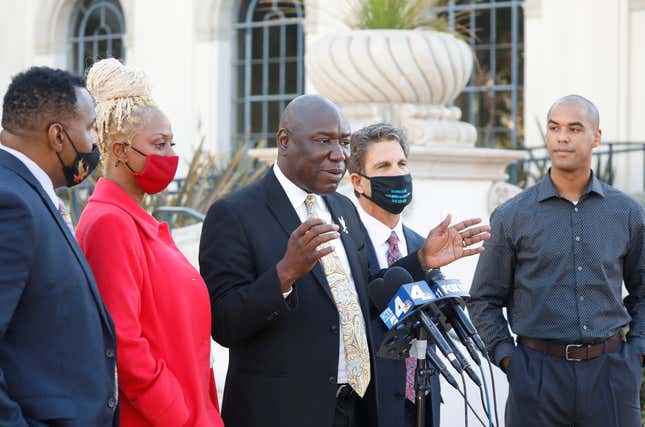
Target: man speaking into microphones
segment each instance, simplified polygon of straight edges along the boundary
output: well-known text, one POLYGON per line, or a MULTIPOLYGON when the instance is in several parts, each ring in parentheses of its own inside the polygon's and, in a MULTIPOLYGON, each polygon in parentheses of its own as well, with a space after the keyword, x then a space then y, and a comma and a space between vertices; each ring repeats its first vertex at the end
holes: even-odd
MULTIPOLYGON (((389 268, 399 259, 422 248, 425 239, 402 223, 401 214, 412 198, 412 182, 407 159, 409 149, 405 131, 388 124, 378 123, 353 132, 351 140, 351 154, 348 166, 351 174, 351 180, 358 203, 357 209, 368 238, 366 244, 371 276, 381 269, 389 268)), ((387 359, 375 357, 377 381, 380 385, 377 398, 381 409, 379 418, 384 421, 383 425, 417 426, 417 409, 415 405, 415 362, 412 357, 404 361, 387 359)), ((430 378, 430 393, 426 396, 426 426, 439 427, 440 393, 439 378, 435 375, 430 378)), ((377 347, 387 331, 379 317, 378 303, 371 311, 373 339, 377 347)), ((394 269, 387 274, 389 294, 378 297, 386 304, 405 278, 394 269)), ((449 223, 448 219, 436 228, 446 228, 449 223)), ((488 227, 479 230, 486 234, 488 227)), ((462 242, 465 246, 475 242, 462 242)), ((436 355, 432 347, 431 355, 436 355)))
MULTIPOLYGON (((208 287, 211 301, 213 339, 229 348, 229 362, 221 414, 227 427, 385 427, 402 425, 403 407, 399 418, 385 415, 376 397, 382 385, 371 322, 367 289, 371 270, 366 252, 367 240, 354 205, 336 190, 345 172, 350 152, 350 127, 342 111, 331 101, 318 95, 307 94, 293 99, 283 111, 276 137, 278 161, 256 182, 215 202, 204 220, 200 245, 200 269, 208 287)), ((430 232, 418 251, 411 251, 396 262, 422 278, 424 271, 482 251, 482 247, 469 247, 489 237, 487 226, 477 226, 479 219, 466 220, 451 226, 448 219, 430 232)))

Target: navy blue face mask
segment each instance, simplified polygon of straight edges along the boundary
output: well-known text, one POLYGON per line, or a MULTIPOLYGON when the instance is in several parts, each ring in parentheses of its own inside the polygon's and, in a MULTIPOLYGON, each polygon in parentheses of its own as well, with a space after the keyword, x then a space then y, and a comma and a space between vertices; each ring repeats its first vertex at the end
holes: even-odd
POLYGON ((394 176, 380 176, 370 177, 360 174, 365 178, 369 180, 371 184, 371 197, 364 194, 360 194, 375 203, 376 205, 393 214, 400 214, 403 210, 412 200, 412 179, 410 174, 394 176))

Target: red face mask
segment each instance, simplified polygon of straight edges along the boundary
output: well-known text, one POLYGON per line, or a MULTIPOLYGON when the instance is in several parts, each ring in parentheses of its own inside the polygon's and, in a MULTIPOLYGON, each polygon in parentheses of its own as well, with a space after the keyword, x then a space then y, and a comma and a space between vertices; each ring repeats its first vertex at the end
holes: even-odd
POLYGON ((179 157, 175 156, 147 155, 141 152, 134 147, 130 146, 134 151, 147 158, 143 171, 139 172, 134 172, 126 162, 126 166, 131 170, 136 181, 145 193, 150 194, 155 194, 167 188, 174 178, 177 170, 179 157))

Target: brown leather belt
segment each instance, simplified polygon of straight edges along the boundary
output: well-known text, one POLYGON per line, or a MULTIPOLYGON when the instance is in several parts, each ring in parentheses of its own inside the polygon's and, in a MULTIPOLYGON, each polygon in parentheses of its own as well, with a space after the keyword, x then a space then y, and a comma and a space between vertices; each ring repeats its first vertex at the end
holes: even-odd
POLYGON ((542 352, 552 356, 562 358, 571 361, 582 361, 592 359, 600 356, 603 354, 612 352, 617 350, 622 339, 621 333, 617 333, 616 335, 602 342, 594 344, 564 344, 551 341, 537 339, 521 336, 518 339, 519 344, 531 349, 542 352))

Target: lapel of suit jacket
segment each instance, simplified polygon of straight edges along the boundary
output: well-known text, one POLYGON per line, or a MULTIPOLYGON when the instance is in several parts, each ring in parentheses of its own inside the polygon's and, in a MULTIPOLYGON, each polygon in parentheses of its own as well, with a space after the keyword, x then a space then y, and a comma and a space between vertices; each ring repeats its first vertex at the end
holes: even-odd
POLYGON ((368 254, 369 272, 370 276, 375 275, 380 271, 380 267, 374 246, 370 236, 365 226, 362 221, 360 221, 361 227, 364 233, 366 242, 366 247, 368 254))
POLYGON ((98 308, 101 316, 109 331, 113 334, 111 323, 108 317, 103 303, 97 288, 90 268, 87 264, 84 256, 81 252, 75 238, 72 234, 69 228, 62 218, 57 207, 54 206, 51 199, 30 171, 17 159, 12 155, 0 149, 0 161, 24 180, 35 190, 53 217, 72 250, 84 273, 88 285, 98 308))
POLYGON ((407 247, 408 253, 409 254, 413 252, 421 249, 425 240, 419 235, 415 232, 404 225, 403 226, 403 232, 407 247))
POLYGON ((367 278, 362 268, 358 255, 358 248, 349 233, 353 232, 363 232, 359 230, 348 229, 349 234, 344 232, 342 224, 339 223, 339 217, 350 218, 357 216, 356 212, 352 212, 345 210, 337 200, 337 196, 335 193, 323 196, 331 214, 332 220, 341 227, 340 231, 340 237, 348 259, 354 283, 365 318, 369 312, 368 298, 366 287, 367 278))
MULTIPOLYGON (((287 240, 296 228, 301 225, 301 221, 283 189, 272 170, 269 170, 264 178, 267 199, 266 202, 270 211, 286 233, 287 240)), ((316 280, 333 303, 333 297, 320 261, 314 267, 311 272, 316 280)))

